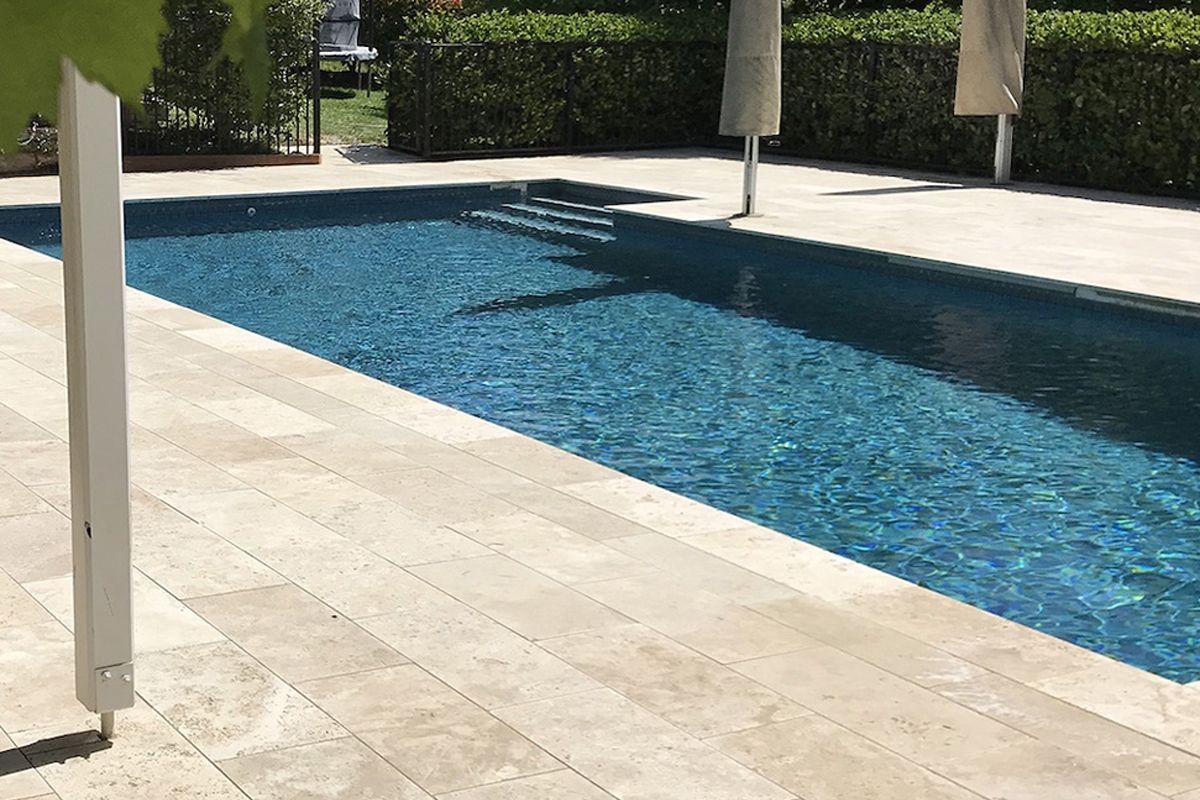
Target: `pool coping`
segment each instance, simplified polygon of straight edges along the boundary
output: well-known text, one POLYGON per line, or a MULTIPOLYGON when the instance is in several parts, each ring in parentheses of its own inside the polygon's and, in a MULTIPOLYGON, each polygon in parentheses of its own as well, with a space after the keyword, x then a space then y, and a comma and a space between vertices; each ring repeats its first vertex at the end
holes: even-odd
MULTIPOLYGON (((867 621, 884 623, 915 639, 964 658, 986 670, 1185 751, 1200 755, 1200 693, 1196 690, 1028 628, 762 526, 736 519, 706 505, 645 485, 656 496, 668 496, 705 521, 707 531, 677 538, 743 569, 849 610, 867 621), (946 626, 947 619, 963 625, 946 626)), ((47 280, 62 269, 59 261, 5 240, 0 246, 0 261, 47 280)), ((747 232, 751 235, 834 248, 847 253, 869 252, 881 258, 900 259, 897 266, 938 271, 964 269, 969 277, 979 272, 992 276, 996 271, 931 262, 837 245, 827 245, 770 234, 747 232)), ((132 317, 144 303, 161 310, 183 310, 207 319, 210 327, 247 333, 244 329, 130 288, 132 317)), ((411 393, 338 366, 349 382, 373 391, 404 397, 411 393)), ((1058 281, 1021 281, 1012 282, 1077 297, 1080 286, 1058 281)), ((621 207, 614 212, 632 218, 661 219, 657 215, 621 207)), ((274 341, 272 351, 303 353, 274 341)), ((556 447, 537 442, 547 452, 561 452, 556 447)), ((232 193, 212 196, 227 199, 237 195, 232 193)), ((378 187, 385 191, 409 187, 378 187)), ((705 223, 684 223, 704 228, 705 223)))

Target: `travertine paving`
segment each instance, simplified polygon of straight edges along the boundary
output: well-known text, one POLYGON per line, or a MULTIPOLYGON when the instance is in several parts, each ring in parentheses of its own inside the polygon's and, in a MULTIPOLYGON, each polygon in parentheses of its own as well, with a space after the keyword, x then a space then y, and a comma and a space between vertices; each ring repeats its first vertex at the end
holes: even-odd
MULTIPOLYGON (((65 389, 60 264, 30 251, 0 242, 0 800, 103 798, 471 800, 891 800, 1200 798, 1200 691, 1127 667, 282 345, 142 293, 128 293, 139 706, 120 715, 111 747, 89 734, 96 723, 73 699, 65 389)), ((874 191, 916 185, 908 178, 772 164, 764 170, 765 217, 738 224, 936 257, 956 252, 960 261, 1183 299, 1200 299, 1195 211, 977 188, 904 194, 874 191), (996 217, 1027 225, 1025 235, 996 237, 996 217)), ((128 176, 130 195, 205 194, 344 186, 564 177, 695 194, 673 214, 715 214, 736 196, 737 164, 705 154, 640 155, 445 164, 399 163, 128 176)), ((0 181, 3 203, 54 198, 50 179, 0 181)))

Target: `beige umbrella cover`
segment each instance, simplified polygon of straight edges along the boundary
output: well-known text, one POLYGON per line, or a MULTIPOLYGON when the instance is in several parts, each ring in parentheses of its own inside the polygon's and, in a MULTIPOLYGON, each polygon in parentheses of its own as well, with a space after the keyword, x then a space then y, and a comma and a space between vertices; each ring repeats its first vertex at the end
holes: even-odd
POLYGON ((757 136, 778 134, 780 125, 781 69, 781 0, 733 0, 730 11, 727 53, 719 133, 728 136, 757 136))
POLYGON ((1026 14, 1026 0, 964 0, 961 39, 955 107, 955 114, 988 116, 1020 114, 1023 98, 1026 14))

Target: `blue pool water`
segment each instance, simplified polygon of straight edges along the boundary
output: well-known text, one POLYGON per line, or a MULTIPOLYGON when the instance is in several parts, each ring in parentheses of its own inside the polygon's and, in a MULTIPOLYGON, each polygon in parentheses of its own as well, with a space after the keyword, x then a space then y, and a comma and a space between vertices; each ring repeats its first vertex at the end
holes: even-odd
POLYGON ((337 211, 297 208, 285 226, 262 230, 238 216, 146 224, 127 245, 131 285, 330 359, 1036 628, 1176 680, 1200 679, 1200 330, 824 262, 805 255, 692 238, 687 232, 616 231, 615 239, 539 233, 468 213, 499 203, 482 194, 420 209, 363 205, 337 211))

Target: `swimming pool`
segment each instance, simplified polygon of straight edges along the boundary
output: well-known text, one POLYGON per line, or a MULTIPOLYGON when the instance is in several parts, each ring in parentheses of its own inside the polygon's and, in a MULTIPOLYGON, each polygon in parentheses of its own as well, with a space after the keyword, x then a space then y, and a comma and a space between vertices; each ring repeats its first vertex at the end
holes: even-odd
MULTIPOLYGON (((128 280, 134 286, 332 360, 1036 628, 1178 681, 1200 677, 1200 330, 968 285, 957 285, 852 263, 846 255, 750 237, 612 219, 571 203, 623 200, 559 185, 530 188, 548 199, 534 202, 515 188, 369 192, 129 204, 128 280)), ((0 234, 57 254, 54 213, 34 209, 0 212, 0 234)))

